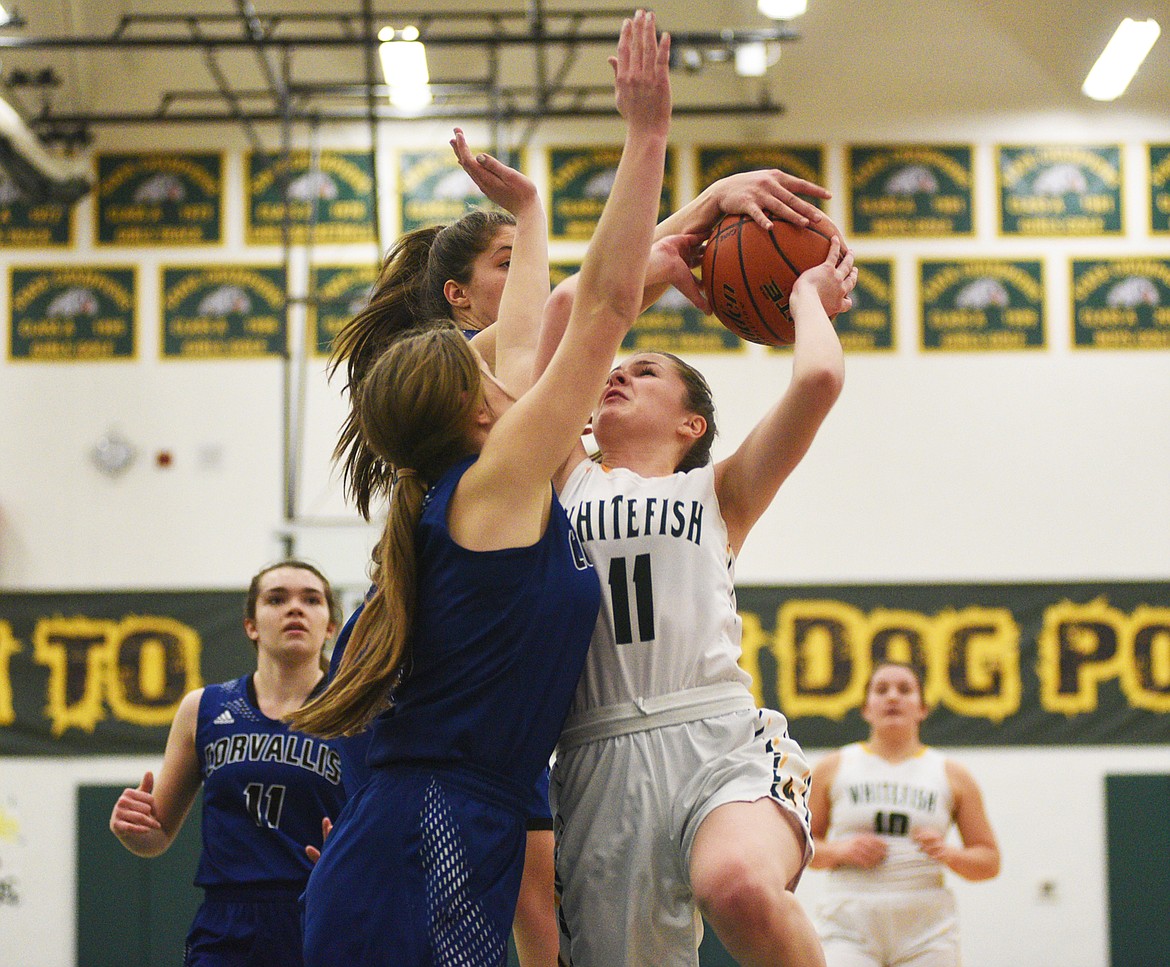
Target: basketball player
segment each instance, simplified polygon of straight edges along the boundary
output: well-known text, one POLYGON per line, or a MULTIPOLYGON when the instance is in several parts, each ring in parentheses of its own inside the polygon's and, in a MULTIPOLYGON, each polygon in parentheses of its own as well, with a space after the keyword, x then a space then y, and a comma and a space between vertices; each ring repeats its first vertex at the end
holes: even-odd
MULTIPOLYGON (((741 628, 734 597, 734 559, 751 529, 805 453, 843 386, 843 353, 828 316, 848 308, 857 270, 835 237, 825 262, 800 275, 790 296, 796 327, 791 383, 732 456, 713 465, 714 408, 705 379, 671 354, 640 352, 612 370, 592 420, 601 462, 586 459, 582 447, 556 480, 570 521, 602 579, 602 607, 584 669, 557 751, 552 786, 561 903, 562 957, 572 967, 695 967, 703 913, 740 965, 818 965, 824 963, 814 928, 791 893, 811 853, 806 804, 808 768, 780 713, 756 708, 739 663, 741 628)), ((545 328, 554 331, 565 308, 554 291, 545 328)))
POLYGON ((290 730, 281 717, 299 707, 324 684, 322 648, 337 627, 338 609, 330 584, 316 568, 303 562, 289 561, 262 570, 250 583, 243 627, 257 649, 257 671, 236 680, 191 691, 181 702, 173 722, 157 784, 149 771, 137 789, 125 789, 114 806, 109 827, 128 850, 142 857, 158 856, 172 844, 202 783, 202 853, 195 881, 206 895, 187 937, 184 967, 295 967, 302 964, 299 898, 312 868, 303 847, 322 842, 322 818, 337 818, 345 798, 339 753, 333 744, 290 730))
POLYGON ((919 674, 909 665, 883 661, 876 666, 868 684, 862 714, 870 726, 869 738, 829 754, 813 769, 812 828, 816 850, 812 866, 831 870, 829 890, 820 911, 818 925, 829 967, 956 967, 960 962, 958 926, 953 895, 943 883, 946 868, 969 880, 986 880, 999 874, 1000 854, 976 783, 966 768, 921 743, 918 730, 927 713, 919 674), (963 845, 947 843, 947 832, 956 825, 963 845))
MULTIPOLYGON (((496 330, 494 324, 500 310, 517 230, 513 213, 529 203, 536 187, 520 172, 492 159, 482 162, 471 154, 460 129, 451 143, 461 163, 489 199, 505 211, 471 211, 450 226, 419 229, 402 236, 388 254, 368 304, 339 334, 330 366, 334 371, 345 362, 349 397, 392 339, 422 320, 449 318, 459 327, 494 370, 496 330)), ((527 799, 527 831, 524 869, 513 932, 521 967, 556 967, 558 943, 554 906, 552 817, 548 802, 548 769, 543 770, 527 799)), ((344 461, 344 476, 350 493, 371 493, 373 482, 388 472, 360 435, 352 408, 334 455, 344 461)), ((369 733, 350 737, 342 745, 347 786, 355 788, 365 780, 369 733)), ((515 337, 504 358, 513 362, 504 378, 517 396, 532 384, 531 353, 523 357, 515 337)), ((346 621, 331 657, 331 676, 335 675, 354 625, 362 612, 361 606, 346 621)), ((529 280, 520 291, 531 292, 529 298, 541 301, 548 295, 547 268, 539 278, 529 280)), ((524 336, 530 345, 535 344, 535 331, 524 336)), ((369 505, 358 508, 368 519, 369 505)))
MULTIPOLYGON (((653 16, 640 11, 623 28, 615 64, 617 105, 629 128, 616 182, 584 261, 579 293, 563 344, 532 389, 515 401, 456 330, 435 325, 398 337, 361 381, 357 398, 359 431, 388 469, 390 507, 375 574, 376 589, 357 622, 337 675, 322 697, 295 718, 297 726, 327 734, 360 731, 374 715, 370 778, 353 797, 326 843, 305 894, 306 962, 311 965, 462 963, 502 964, 524 861, 524 797, 546 765, 578 677, 599 601, 597 578, 577 544, 551 486, 551 476, 576 444, 617 347, 637 314, 661 186, 670 113, 668 37, 656 39, 653 16)), ((502 375, 533 314, 538 324, 543 302, 520 290, 523 280, 547 279, 546 255, 543 212, 535 193, 518 211, 512 259, 496 325, 496 369, 502 375)))

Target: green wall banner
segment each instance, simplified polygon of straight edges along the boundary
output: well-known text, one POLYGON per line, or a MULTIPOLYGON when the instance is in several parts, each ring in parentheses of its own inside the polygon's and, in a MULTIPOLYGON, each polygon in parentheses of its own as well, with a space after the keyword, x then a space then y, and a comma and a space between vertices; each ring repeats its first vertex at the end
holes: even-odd
POLYGON ((1154 234, 1170 234, 1170 144, 1155 144, 1148 147, 1150 228, 1154 234))
MULTIPOLYGON (((398 195, 400 232, 407 232, 424 226, 451 224, 471 209, 495 209, 494 204, 490 203, 459 164, 452 150, 437 150, 401 151, 398 155, 398 195)), ((519 171, 524 171, 526 159, 523 151, 504 152, 500 160, 519 171)))
POLYGON ((73 209, 63 203, 32 203, 6 173, 0 172, 0 248, 61 248, 73 245, 73 209))
POLYGON ((328 356, 331 352, 333 340, 339 331, 368 304, 371 289, 377 278, 379 267, 372 264, 346 266, 334 265, 318 265, 313 267, 313 282, 309 288, 316 300, 308 305, 309 344, 317 356, 328 356))
POLYGON ((183 358, 190 359, 275 357, 284 354, 286 346, 286 298, 285 273, 283 267, 226 264, 215 266, 162 267, 162 354, 164 358, 183 358))
POLYGON ((893 277, 895 263, 890 259, 859 259, 854 262, 858 272, 857 283, 851 295, 853 307, 837 317, 834 324, 842 346, 846 352, 883 352, 895 349, 895 311, 893 277))
POLYGON ((1119 145, 1050 145, 1046 146, 1002 146, 998 148, 996 171, 999 190, 999 217, 1001 233, 1006 236, 1054 236, 1063 237, 1123 235, 1123 207, 1121 149, 1119 145))
POLYGON ((254 651, 242 628, 244 590, 196 592, 5 593, 0 604, 0 753, 26 755, 153 754, 162 752, 172 718, 183 695, 202 684, 231 679, 255 667, 254 651))
POLYGON ((1120 259, 1073 259, 1072 264, 1072 300, 1073 344, 1077 347, 1135 349, 1170 349, 1170 258, 1125 258, 1120 259))
MULTIPOLYGON (((620 145, 605 147, 552 148, 548 151, 550 203, 550 240, 567 241, 589 241, 612 189, 622 150, 620 145)), ((677 193, 675 176, 674 149, 668 148, 658 217, 659 221, 675 210, 677 193)))
POLYGON ((849 188, 850 234, 859 237, 960 237, 973 235, 973 172, 972 149, 969 145, 862 145, 849 147, 846 165, 849 188))
POLYGON ((248 153, 245 186, 246 240, 248 244, 282 244, 287 224, 290 243, 303 244, 311 241, 317 244, 374 242, 376 238, 375 185, 372 155, 366 151, 347 152, 328 150, 316 154, 306 150, 295 150, 283 155, 253 152, 248 153))
POLYGON ((10 312, 9 359, 41 362, 118 360, 135 358, 137 325, 137 271, 134 267, 82 266, 56 267, 29 267, 11 269, 9 297, 10 312))
POLYGON ((99 245, 184 245, 220 243, 223 239, 224 156, 220 153, 145 153, 123 154, 99 154, 95 204, 96 240, 99 245))
MULTIPOLYGON (((817 146, 791 146, 771 144, 750 146, 701 146, 696 149, 696 183, 702 189, 722 178, 738 173, 777 168, 787 173, 824 186, 825 174, 824 148, 817 146)), ((824 207, 824 200, 816 198, 806 198, 820 207, 824 207)))
POLYGON ((921 345, 924 350, 959 351, 994 351, 1044 348, 1045 343, 1045 320, 1043 264, 1040 260, 971 259, 949 260, 927 260, 919 261, 920 331, 921 345))
MULTIPOLYGON (((923 729, 926 742, 959 746, 1165 743, 1170 740, 1170 582, 1047 583, 819 586, 741 586, 736 593, 744 628, 742 665, 751 675, 758 702, 786 713, 793 736, 808 747, 832 747, 861 737, 866 728, 859 714, 870 669, 883 658, 912 662, 921 670, 932 710, 923 729)), ((6 593, 0 606, 0 755, 161 754, 171 718, 186 691, 245 673, 254 667, 254 652, 241 627, 244 591, 98 593, 6 593)))

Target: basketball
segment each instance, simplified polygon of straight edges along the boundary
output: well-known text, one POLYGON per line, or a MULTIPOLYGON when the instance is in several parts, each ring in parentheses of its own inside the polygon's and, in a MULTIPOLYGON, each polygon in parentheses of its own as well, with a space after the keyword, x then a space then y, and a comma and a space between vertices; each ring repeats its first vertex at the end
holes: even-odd
POLYGON ((792 286, 802 272, 824 261, 829 251, 831 237, 811 225, 803 228, 782 220, 775 220, 770 231, 763 230, 751 217, 744 215, 726 215, 720 221, 708 240, 701 262, 701 280, 714 314, 726 328, 747 341, 767 345, 792 344, 796 338, 789 303, 792 286))

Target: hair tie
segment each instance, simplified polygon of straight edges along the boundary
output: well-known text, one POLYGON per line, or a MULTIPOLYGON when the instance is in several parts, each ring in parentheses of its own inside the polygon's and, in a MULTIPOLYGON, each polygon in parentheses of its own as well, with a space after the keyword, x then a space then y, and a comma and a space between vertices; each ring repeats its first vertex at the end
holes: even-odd
POLYGON ((418 472, 412 468, 402 468, 391 466, 389 475, 390 481, 392 487, 398 483, 400 479, 419 476, 418 472))

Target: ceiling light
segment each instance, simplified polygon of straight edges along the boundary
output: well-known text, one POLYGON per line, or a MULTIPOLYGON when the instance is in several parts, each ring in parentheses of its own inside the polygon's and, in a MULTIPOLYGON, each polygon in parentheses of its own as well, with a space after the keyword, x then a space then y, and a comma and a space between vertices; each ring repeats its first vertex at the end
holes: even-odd
POLYGON ((389 89, 389 99, 391 104, 405 111, 416 112, 423 110, 432 100, 429 84, 429 73, 424 44, 416 39, 419 35, 417 28, 406 27, 395 36, 393 28, 385 28, 378 34, 381 41, 379 52, 384 76, 389 89))
POLYGON ((802 15, 807 11, 807 0, 758 0, 757 5, 759 12, 770 18, 778 20, 786 20, 793 19, 802 15))
POLYGON ((1117 29, 1084 81, 1082 88, 1084 94, 1096 100, 1106 101, 1115 99, 1123 93, 1159 35, 1161 29, 1154 19, 1139 22, 1126 17, 1117 29))
POLYGON ((735 48, 735 70, 738 75, 744 77, 757 77, 764 76, 768 67, 766 45, 762 42, 754 42, 741 45, 735 48))

